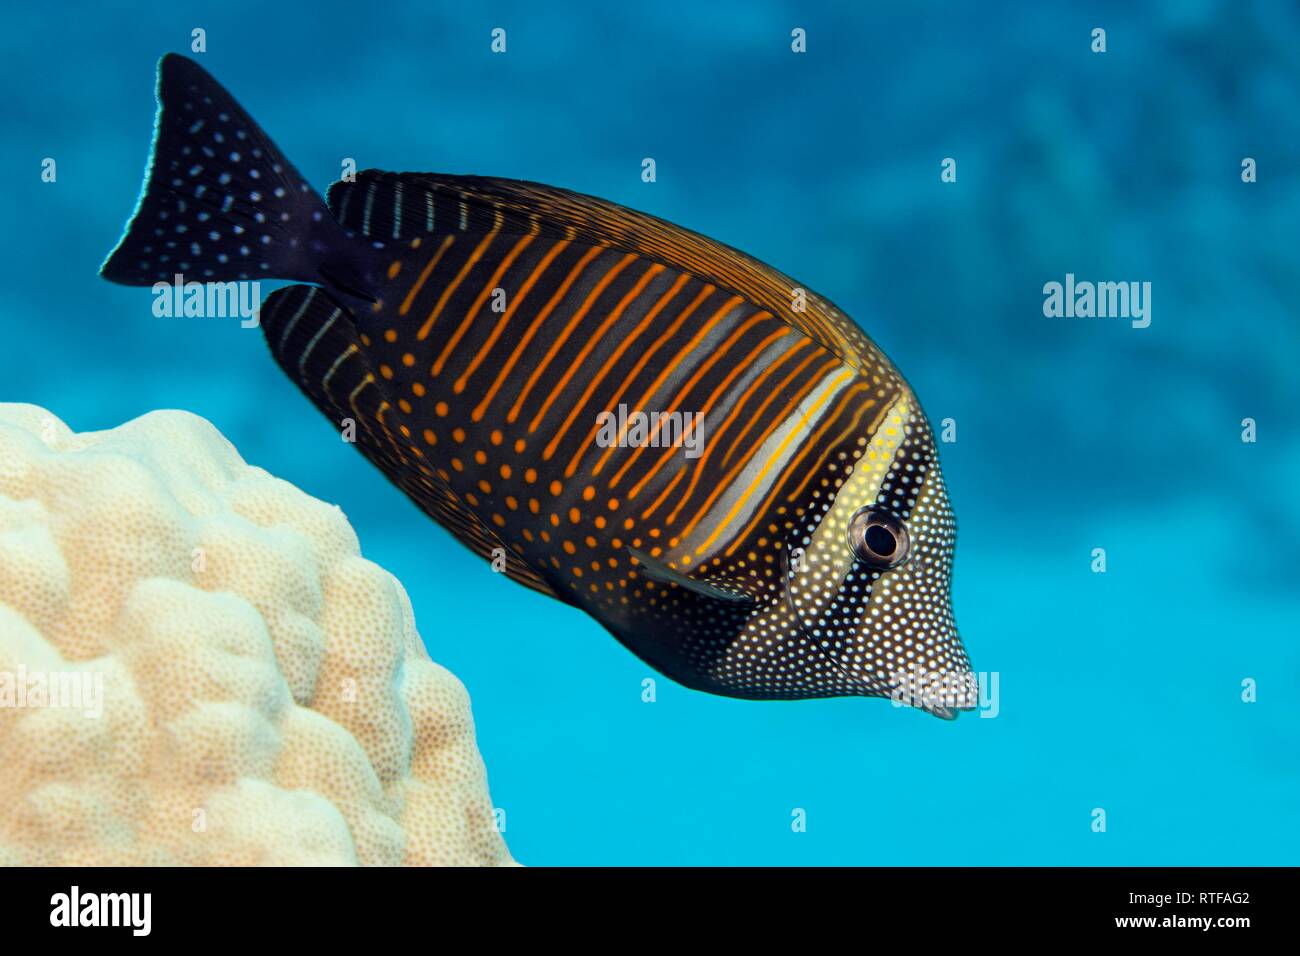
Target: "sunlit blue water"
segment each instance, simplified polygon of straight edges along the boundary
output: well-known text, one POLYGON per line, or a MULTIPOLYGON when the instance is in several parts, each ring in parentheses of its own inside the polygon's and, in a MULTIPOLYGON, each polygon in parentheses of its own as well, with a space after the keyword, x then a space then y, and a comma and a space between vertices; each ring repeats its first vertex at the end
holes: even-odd
POLYGON ((515 855, 528 864, 1299 863, 1300 555, 1297 240, 1300 235, 1300 18, 1290 3, 1100 4, 1069 14, 1037 2, 992 18, 985 4, 703 5, 415 4, 384 15, 357 4, 157 3, 132 14, 8 4, 0 44, 6 99, 0 146, 6 185, 0 400, 41 403, 79 430, 112 426, 156 407, 183 407, 209 418, 255 463, 344 508, 370 557, 403 580, 430 652, 468 684, 492 787, 515 855), (641 702, 644 667, 588 618, 487 572, 348 447, 274 366, 258 333, 224 321, 154 319, 148 291, 112 287, 95 276, 136 198, 153 116, 153 64, 162 51, 188 49, 191 28, 207 29, 205 64, 234 91, 319 189, 337 177, 343 156, 388 169, 495 174, 551 182, 642 208, 747 249, 820 291, 857 318, 912 381, 932 418, 958 423, 942 460, 961 530, 954 579, 956 614, 976 669, 999 674, 999 716, 947 723, 876 700, 752 704, 691 693, 661 679, 656 703, 641 702), (1152 324, 1043 317, 1041 286, 1070 272, 1083 279, 1152 282, 1152 324), (808 54, 789 52, 791 28, 807 29, 808 54), (58 183, 40 183, 39 162, 57 158, 58 183), (489 32, 507 29, 507 54, 490 54, 489 32), (1107 29, 1107 53, 1089 52, 1091 28, 1107 29), (1241 183, 1242 157, 1257 160, 1259 182, 1241 183), (957 183, 940 183, 942 158, 957 159, 957 183), (1258 443, 1240 442, 1244 417, 1258 421, 1258 443), (645 156, 657 159, 658 182, 639 181, 645 156), (1106 574, 1090 571, 1092 549, 1107 550, 1106 574), (1091 832, 1093 809, 1107 811, 1107 833, 1091 832), (1258 702, 1241 702, 1244 679, 1258 682, 1258 702), (795 808, 806 811, 807 833, 791 831, 795 808))

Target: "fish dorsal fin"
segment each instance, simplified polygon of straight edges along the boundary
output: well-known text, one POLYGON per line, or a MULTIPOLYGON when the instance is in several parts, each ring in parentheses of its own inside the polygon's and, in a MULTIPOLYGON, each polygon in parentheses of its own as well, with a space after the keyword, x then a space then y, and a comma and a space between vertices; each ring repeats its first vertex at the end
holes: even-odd
POLYGON ((627 552, 641 567, 644 574, 652 580, 666 584, 674 584, 701 596, 730 603, 745 604, 754 603, 755 597, 729 584, 724 584, 695 579, 632 547, 627 547, 627 552))
POLYGON ((547 595, 558 596, 544 578, 510 549, 458 496, 403 433, 410 431, 399 408, 389 402, 380 377, 375 374, 349 313, 321 288, 294 284, 270 294, 261 310, 261 328, 277 362, 339 430, 350 421, 354 424, 357 447, 402 491, 471 550, 488 559, 505 555, 505 574, 522 584, 547 595))
POLYGON ((344 227, 379 241, 407 239, 423 233, 470 232, 532 233, 628 251, 731 291, 788 323, 858 371, 891 372, 893 367, 859 327, 831 303, 775 269, 731 247, 657 217, 598 198, 529 181, 431 173, 391 173, 365 169, 351 182, 335 182, 328 191, 328 204, 344 227))

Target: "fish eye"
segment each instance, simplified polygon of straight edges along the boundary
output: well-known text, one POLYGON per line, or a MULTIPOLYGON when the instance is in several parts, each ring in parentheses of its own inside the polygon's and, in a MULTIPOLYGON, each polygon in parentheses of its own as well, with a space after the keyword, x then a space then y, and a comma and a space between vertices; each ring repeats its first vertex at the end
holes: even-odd
POLYGON ((884 570, 899 566, 907 560, 910 552, 910 539, 904 522, 888 512, 869 506, 858 511, 849 522, 848 531, 849 545, 858 559, 872 568, 884 570))

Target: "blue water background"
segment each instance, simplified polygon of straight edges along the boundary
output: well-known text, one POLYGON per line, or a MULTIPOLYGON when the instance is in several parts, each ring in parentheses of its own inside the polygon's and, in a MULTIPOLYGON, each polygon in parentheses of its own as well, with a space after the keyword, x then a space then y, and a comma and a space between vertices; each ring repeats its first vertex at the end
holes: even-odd
POLYGON ((250 461, 345 509, 369 556, 406 585, 428 650, 469 686, 492 791, 516 857, 529 864, 1300 864, 1299 430, 1300 14, 1291 2, 1184 0, 1166 3, 542 4, 5 4, 0 41, 6 253, 0 259, 0 400, 40 403, 80 430, 110 427, 155 408, 185 408, 212 420, 250 461), (947 723, 876 699, 754 704, 701 695, 660 679, 655 704, 640 699, 646 668, 587 617, 492 574, 428 520, 338 436, 272 362, 258 333, 224 320, 156 320, 148 291, 110 286, 95 275, 135 202, 153 119, 153 63, 165 50, 187 51, 192 27, 207 29, 205 63, 244 103, 320 190, 350 155, 362 166, 523 177, 608 197, 740 246, 826 295, 858 320, 911 380, 932 419, 955 418, 958 440, 941 451, 960 531, 954 578, 955 613, 976 669, 999 674, 1000 714, 947 723), (1041 286, 1070 272, 1084 279, 1152 282, 1152 324, 1043 317, 1041 286), (791 28, 807 29, 808 54, 790 53, 791 28), (57 158, 58 183, 40 183, 40 160, 57 158), (507 29, 507 54, 489 52, 491 28, 507 29), (1107 29, 1108 52, 1090 53, 1090 30, 1107 29), (942 158, 958 160, 957 183, 940 182, 942 158), (1240 162, 1255 157, 1260 181, 1243 184, 1240 162), (1258 443, 1239 440, 1244 417, 1258 421, 1258 443), (642 158, 657 160, 657 183, 640 181, 642 158), (1091 550, 1106 548, 1107 573, 1091 572, 1091 550), (1241 702, 1243 679, 1258 681, 1258 702, 1241 702), (1091 831, 1093 808, 1107 811, 1107 832, 1091 831), (807 832, 791 829, 795 808, 806 811, 807 832))

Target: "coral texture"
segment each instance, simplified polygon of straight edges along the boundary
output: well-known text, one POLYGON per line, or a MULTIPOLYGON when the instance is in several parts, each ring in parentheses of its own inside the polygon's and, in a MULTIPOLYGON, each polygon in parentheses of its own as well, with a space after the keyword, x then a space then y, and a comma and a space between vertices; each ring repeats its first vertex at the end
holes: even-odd
POLYGON ((108 431, 77 434, 46 410, 30 405, 0 405, 0 864, 500 864, 513 862, 496 828, 466 691, 452 674, 429 659, 416 628, 408 597, 394 577, 360 555, 357 538, 341 511, 246 463, 210 422, 182 411, 156 411, 108 431))

